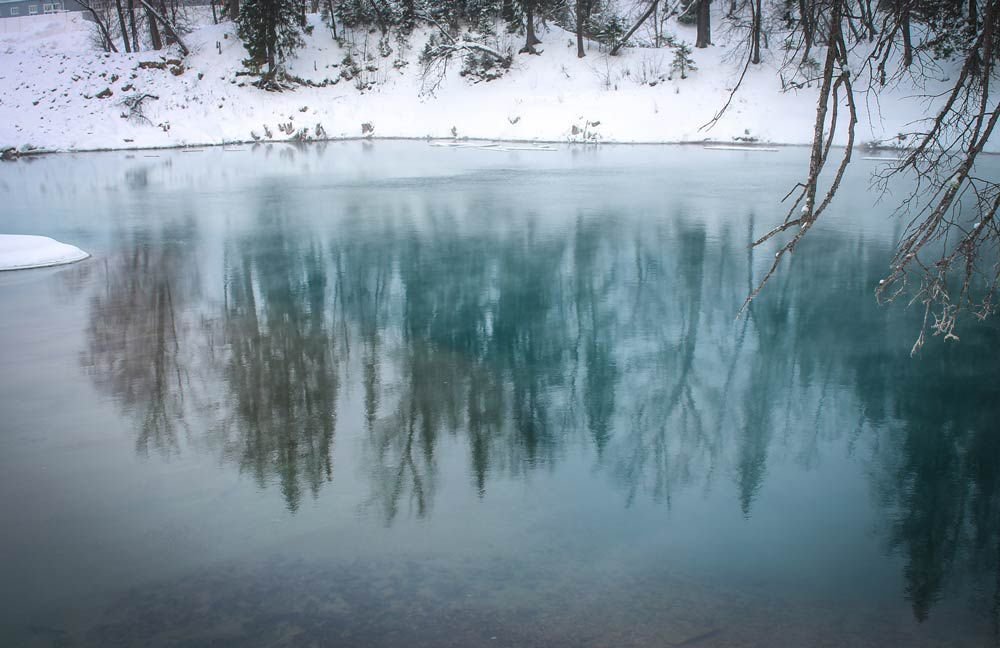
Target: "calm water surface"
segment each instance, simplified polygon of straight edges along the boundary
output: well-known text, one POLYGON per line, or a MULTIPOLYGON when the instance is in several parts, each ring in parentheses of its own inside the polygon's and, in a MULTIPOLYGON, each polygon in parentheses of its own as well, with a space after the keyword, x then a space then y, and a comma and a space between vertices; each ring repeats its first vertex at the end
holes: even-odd
POLYGON ((806 150, 750 154, 672 147, 577 149, 548 153, 440 149, 421 143, 349 143, 324 146, 58 156, 0 166, 0 231, 49 235, 87 249, 94 257, 74 266, 0 275, 0 646, 994 646, 1000 633, 1000 327, 966 322, 958 345, 932 340, 916 360, 909 357, 921 314, 876 305, 873 295, 901 226, 865 192, 874 162, 858 161, 834 207, 744 319, 733 319, 741 302, 774 253, 746 245, 783 215, 777 202, 806 169, 806 150))

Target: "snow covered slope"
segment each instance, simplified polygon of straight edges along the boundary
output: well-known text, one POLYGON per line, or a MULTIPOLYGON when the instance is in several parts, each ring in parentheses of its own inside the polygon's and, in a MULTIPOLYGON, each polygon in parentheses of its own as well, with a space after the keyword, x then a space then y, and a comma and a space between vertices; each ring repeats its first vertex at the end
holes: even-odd
MULTIPOLYGON (((180 64, 170 53, 106 54, 92 49, 88 24, 78 13, 4 20, 0 36, 0 146, 33 147, 49 150, 81 150, 218 144, 257 139, 376 137, 476 138, 533 141, 667 142, 715 140, 802 144, 810 142, 815 111, 815 87, 784 93, 773 62, 752 68, 726 116, 711 130, 700 129, 725 102, 740 72, 739 54, 724 45, 693 51, 698 70, 685 79, 666 80, 672 54, 668 49, 632 49, 613 59, 593 48, 585 59, 576 58, 572 34, 556 29, 543 34, 542 56, 518 55, 511 71, 498 81, 474 84, 459 75, 457 63, 434 95, 423 94, 418 53, 425 38, 416 33, 411 50, 381 57, 373 40, 361 81, 372 86, 361 92, 359 78, 344 80, 340 75, 345 54, 315 15, 309 17, 315 27, 289 71, 326 87, 303 86, 283 93, 260 91, 238 75, 245 53, 231 23, 201 26, 185 39, 193 53, 180 64), (132 114, 123 101, 150 94, 132 114)), ((893 139, 912 122, 927 115, 925 102, 905 87, 882 92, 878 103, 861 98, 858 144, 893 139)), ((691 43, 695 37, 688 28, 677 26, 676 36, 691 43)))

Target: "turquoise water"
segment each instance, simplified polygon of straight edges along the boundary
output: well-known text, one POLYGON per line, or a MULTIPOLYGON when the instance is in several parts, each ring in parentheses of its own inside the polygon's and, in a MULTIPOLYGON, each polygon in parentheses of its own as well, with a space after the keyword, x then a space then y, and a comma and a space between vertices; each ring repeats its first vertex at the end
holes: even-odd
POLYGON ((685 147, 568 148, 554 153, 443 149, 416 142, 350 143, 300 148, 290 146, 55 156, 0 166, 3 232, 44 234, 87 249, 94 257, 71 266, 0 275, 0 644, 16 646, 778 646, 993 645, 1000 636, 1000 326, 965 321, 958 345, 933 339, 911 360, 922 313, 873 300, 902 223, 866 191, 875 161, 857 161, 833 207, 744 318, 734 318, 743 299, 773 257, 774 248, 751 251, 747 243, 783 216, 779 200, 806 169, 806 150, 748 153, 685 147))

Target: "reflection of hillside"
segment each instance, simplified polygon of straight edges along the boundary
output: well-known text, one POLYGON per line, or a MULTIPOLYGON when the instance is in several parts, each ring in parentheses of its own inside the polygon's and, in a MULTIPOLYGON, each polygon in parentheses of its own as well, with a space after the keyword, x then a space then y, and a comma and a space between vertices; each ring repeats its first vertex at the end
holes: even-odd
POLYGON ((178 450, 176 428, 202 429, 224 456, 263 484, 277 483, 291 511, 332 477, 334 435, 347 392, 357 391, 363 431, 362 472, 370 477, 370 500, 389 522, 408 511, 423 517, 433 511, 443 437, 457 441, 466 453, 470 487, 485 498, 494 480, 556 466, 571 448, 588 448, 593 464, 622 490, 625 503, 644 495, 668 503, 674 494, 694 487, 733 486, 744 516, 753 516, 775 455, 790 456, 808 469, 836 442, 868 461, 859 448, 872 448, 872 482, 886 516, 887 546, 906 560, 907 595, 921 619, 959 571, 1000 574, 1000 508, 997 501, 996 379, 989 352, 997 346, 996 328, 969 330, 960 346, 929 347, 916 362, 908 356, 911 313, 877 308, 870 296, 888 252, 857 237, 820 233, 740 321, 732 321, 761 261, 747 251, 754 220, 714 234, 685 216, 643 221, 620 214, 581 215, 558 231, 531 214, 500 219, 525 226, 459 226, 467 216, 427 206, 418 218, 367 211, 363 203, 349 203, 332 234, 316 232, 268 202, 247 232, 234 233, 225 244, 222 290, 213 302, 202 298, 190 253, 165 241, 194 236, 193 228, 154 244, 126 241, 91 303, 87 364, 97 382, 137 416, 139 449, 178 450), (192 409, 189 375, 200 375, 198 401, 216 405, 192 409))

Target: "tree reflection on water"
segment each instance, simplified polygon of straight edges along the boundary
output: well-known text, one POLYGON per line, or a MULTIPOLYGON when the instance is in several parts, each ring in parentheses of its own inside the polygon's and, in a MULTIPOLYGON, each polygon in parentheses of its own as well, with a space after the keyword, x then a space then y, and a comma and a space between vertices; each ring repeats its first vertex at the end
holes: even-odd
POLYGON ((826 234, 758 299, 744 320, 732 320, 754 277, 753 215, 713 233, 679 210, 675 217, 643 220, 621 213, 581 213, 556 226, 535 214, 493 213, 488 224, 433 201, 415 215, 408 206, 375 215, 360 202, 349 202, 329 233, 302 223, 281 200, 268 200, 247 230, 227 232, 220 286, 206 286, 193 249, 199 233, 190 218, 156 232, 124 235, 93 288, 84 364, 99 387, 113 395, 136 422, 136 451, 170 454, 182 451, 180 430, 206 443, 263 485, 277 483, 290 511, 297 510, 307 490, 315 498, 333 477, 334 439, 346 392, 361 394, 369 497, 389 524, 402 513, 430 516, 439 486, 439 450, 443 436, 462 443, 473 490, 485 498, 494 480, 557 467, 569 448, 589 448, 594 464, 622 491, 625 505, 644 495, 669 505, 675 492, 731 479, 743 515, 750 517, 768 479, 768 462, 778 449, 809 469, 830 447, 844 447, 867 466, 874 494, 884 515, 886 549, 903 557, 907 600, 922 621, 954 578, 984 579, 993 616, 1000 619, 1000 445, 995 387, 1000 377, 991 354, 1000 339, 995 325, 970 330, 960 345, 929 345, 917 361, 909 358, 911 313, 876 308, 869 293, 881 274, 887 249, 856 235, 826 234))

